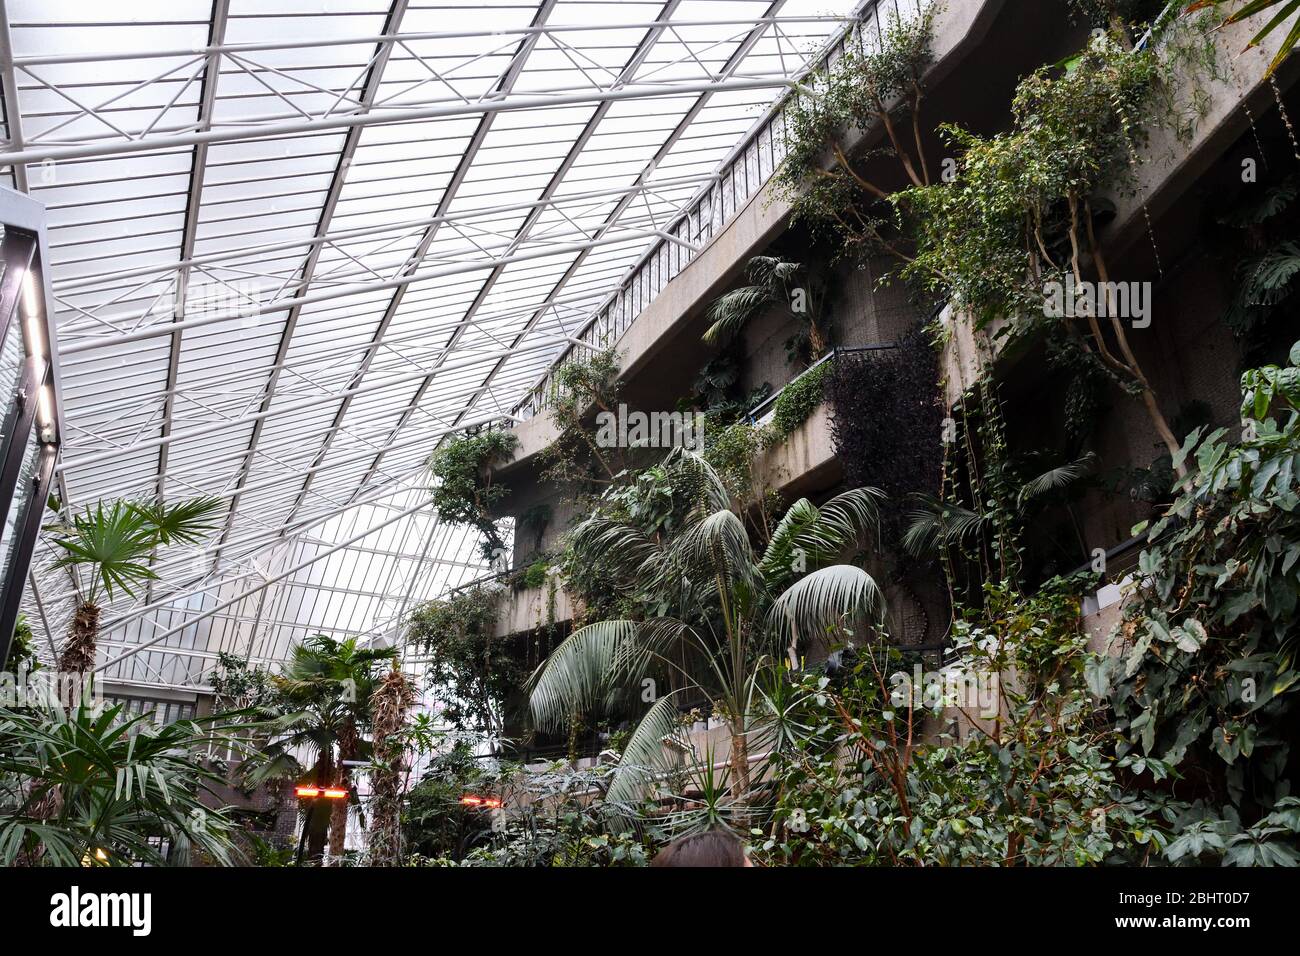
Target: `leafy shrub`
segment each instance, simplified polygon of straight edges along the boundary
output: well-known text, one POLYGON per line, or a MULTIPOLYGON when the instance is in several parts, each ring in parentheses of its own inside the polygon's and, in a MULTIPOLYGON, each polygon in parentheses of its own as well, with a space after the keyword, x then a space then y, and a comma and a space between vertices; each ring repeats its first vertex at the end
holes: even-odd
POLYGON ((795 379, 782 390, 774 403, 772 425, 776 439, 784 439, 804 424, 824 399, 824 386, 831 369, 832 362, 824 362, 795 379))
POLYGON ((1300 343, 1295 344, 1288 367, 1267 366, 1242 375, 1244 439, 1233 444, 1224 429, 1192 432, 1180 453, 1198 465, 1189 484, 1174 487, 1178 497, 1168 514, 1149 529, 1147 548, 1141 553, 1134 599, 1126 611, 1120 635, 1126 646, 1124 657, 1109 661, 1112 700, 1121 730, 1135 750, 1188 768, 1203 793, 1232 808, 1248 824, 1271 812, 1290 791, 1289 775, 1300 675, 1294 664, 1295 616, 1300 599, 1300 343))
POLYGON ((450 523, 474 526, 485 536, 481 548, 486 560, 494 560, 503 552, 504 542, 491 515, 492 506, 509 494, 509 489, 492 481, 491 466, 508 460, 519 442, 517 436, 508 431, 488 430, 475 435, 465 435, 451 438, 436 449, 430 458, 429 467, 434 486, 432 500, 439 519, 450 523))
POLYGON ((760 849, 770 862, 785 865, 1082 865, 1147 862, 1165 842, 1168 819, 1158 798, 1148 798, 1132 783, 1135 774, 1149 772, 1158 779, 1168 771, 1159 761, 1116 756, 1114 734, 1084 683, 1088 658, 1077 598, 1069 584, 1057 580, 1030 603, 1008 588, 991 589, 987 613, 957 626, 955 674, 1000 674, 987 713, 960 699, 953 704, 980 723, 963 741, 946 738, 917 746, 923 719, 946 701, 918 701, 892 673, 900 665, 897 652, 864 651, 844 675, 801 675, 780 719, 784 726, 814 728, 812 734, 795 732, 773 766, 779 789, 772 828, 760 849))

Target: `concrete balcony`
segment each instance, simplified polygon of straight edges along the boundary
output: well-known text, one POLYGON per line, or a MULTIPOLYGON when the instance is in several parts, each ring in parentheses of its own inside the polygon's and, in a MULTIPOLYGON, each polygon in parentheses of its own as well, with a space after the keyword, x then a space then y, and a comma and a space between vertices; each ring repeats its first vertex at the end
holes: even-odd
POLYGON ((535 588, 507 588, 502 591, 499 600, 495 636, 503 638, 530 632, 551 625, 567 625, 572 621, 574 614, 573 601, 561 586, 555 586, 553 608, 549 585, 535 588))
MULTIPOLYGON (((698 339, 701 315, 709 303, 728 288, 751 256, 764 252, 787 227, 791 209, 769 184, 758 190, 639 314, 615 342, 630 400, 646 407, 671 407, 677 396, 688 392, 691 379, 707 356, 698 339)), ((956 90, 958 69, 987 39, 1007 0, 947 0, 936 17, 933 63, 925 81, 934 90, 946 84, 959 99, 969 95, 969 90, 956 90)), ((558 428, 544 411, 514 426, 520 442, 512 460, 497 469, 503 479, 529 471, 529 463, 560 436, 558 428)), ((851 150, 872 145, 884 134, 875 128, 855 131, 848 137, 851 150)), ((1004 31, 992 31, 1000 45, 1037 46, 1036 55, 1042 55, 1042 46, 1004 31)), ((1017 73, 1019 57, 989 56, 990 50, 982 48, 983 59, 999 64, 1011 76, 1017 73)), ((1025 7, 1017 16, 1026 31, 1025 15, 1035 22, 1040 13, 1032 4, 1019 4, 1025 7)))
MULTIPOLYGON (((1177 85, 1175 110, 1196 120, 1188 137, 1167 126, 1152 130, 1150 140, 1138 154, 1135 188, 1111 194, 1116 216, 1100 230, 1097 237, 1114 273, 1118 262, 1132 262, 1145 272, 1159 273, 1183 254, 1185 239, 1196 231, 1195 213, 1181 207, 1210 168, 1224 159, 1225 152, 1250 130, 1252 122, 1269 115, 1271 122, 1278 121, 1275 85, 1265 74, 1287 30, 1277 30, 1257 48, 1246 49, 1247 44, 1267 18, 1262 14, 1212 33, 1221 76, 1211 76, 1205 70, 1177 85), (1160 251, 1154 253, 1149 223, 1154 225, 1160 251)), ((999 321, 977 332, 969 315, 950 314, 950 338, 942 356, 946 393, 950 406, 979 378, 981 368, 994 363, 1000 373, 1015 367, 1028 348, 1008 348, 997 335, 999 321)), ((1284 62, 1275 77, 1277 91, 1289 88, 1300 71, 1300 64, 1295 58, 1284 62)))

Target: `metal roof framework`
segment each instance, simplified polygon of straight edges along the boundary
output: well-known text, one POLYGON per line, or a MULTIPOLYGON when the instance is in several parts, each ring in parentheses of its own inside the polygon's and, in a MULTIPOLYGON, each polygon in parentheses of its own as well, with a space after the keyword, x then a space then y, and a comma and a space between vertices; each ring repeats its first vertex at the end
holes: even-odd
MULTIPOLYGON (((469 4, 455 0, 136 0, 126 8, 80 0, 4 0, 0 5, 0 66, 4 111, 0 178, 47 203, 62 382, 64 456, 57 475, 64 508, 125 496, 219 495, 226 504, 219 528, 201 548, 168 548, 155 555, 153 586, 106 608, 98 670, 114 682, 175 689, 199 687, 219 650, 273 665, 305 634, 321 632, 387 641, 407 607, 485 573, 472 530, 442 525, 429 513, 424 460, 446 434, 513 421, 560 356, 593 344, 593 320, 664 249, 680 270, 726 216, 721 200, 706 229, 697 214, 774 101, 841 39, 854 4, 807 0, 546 0, 469 4)), ((32 577, 28 616, 43 623, 47 654, 61 638, 75 590, 43 541, 32 577)), ((768 175, 776 159, 775 131, 765 129, 768 175)))

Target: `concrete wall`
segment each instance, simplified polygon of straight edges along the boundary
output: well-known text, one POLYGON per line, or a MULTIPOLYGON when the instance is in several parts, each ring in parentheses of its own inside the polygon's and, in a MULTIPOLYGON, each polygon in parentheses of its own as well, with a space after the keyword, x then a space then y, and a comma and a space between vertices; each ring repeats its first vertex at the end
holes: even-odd
MULTIPOLYGON (((679 342, 679 335, 699 317, 703 309, 732 283, 749 257, 764 251, 785 226, 791 209, 770 187, 754 194, 681 273, 673 279, 641 313, 616 343, 626 377, 630 382, 667 350, 672 350, 671 362, 680 364, 687 353, 697 369, 707 358, 697 341, 679 342)), ((927 75, 927 84, 938 85, 979 45, 1003 6, 1004 0, 946 0, 936 20, 934 49, 936 61, 927 75)), ((499 469, 504 477, 557 439, 558 432, 550 416, 544 413, 519 424, 515 430, 520 442, 513 461, 499 469)), ((853 138, 868 143, 879 135, 879 130, 858 131, 853 138)))

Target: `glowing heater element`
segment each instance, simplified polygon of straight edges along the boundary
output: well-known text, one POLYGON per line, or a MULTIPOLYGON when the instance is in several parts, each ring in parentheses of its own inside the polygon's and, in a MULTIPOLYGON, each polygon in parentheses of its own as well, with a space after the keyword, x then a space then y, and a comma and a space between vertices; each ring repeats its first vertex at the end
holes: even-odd
POLYGON ((503 805, 501 799, 472 795, 461 796, 460 803, 466 806, 490 808, 499 808, 503 805))
POLYGON ((301 799, 314 799, 318 798, 331 799, 346 799, 350 793, 346 788, 322 787, 307 785, 300 785, 295 788, 295 795, 301 799))

